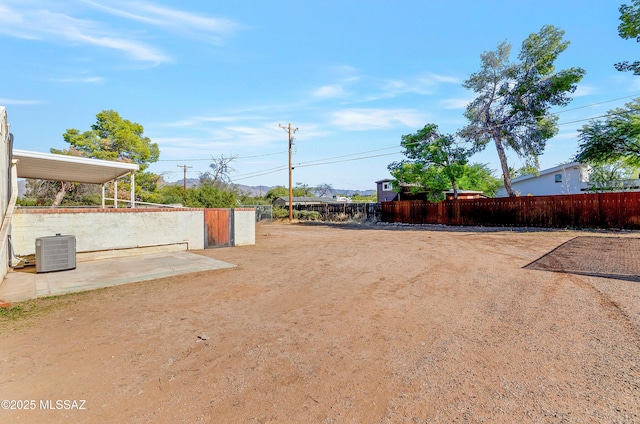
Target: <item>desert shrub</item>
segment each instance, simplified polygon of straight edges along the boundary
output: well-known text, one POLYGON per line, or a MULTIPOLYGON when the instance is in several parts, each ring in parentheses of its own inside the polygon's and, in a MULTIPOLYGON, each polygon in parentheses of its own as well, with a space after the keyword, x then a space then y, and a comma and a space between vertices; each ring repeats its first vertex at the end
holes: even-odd
POLYGON ((277 206, 273 206, 273 219, 275 220, 288 218, 289 214, 288 209, 281 207, 277 206))
POLYGON ((294 209, 293 214, 294 219, 303 220, 313 221, 321 219, 320 218, 320 213, 316 211, 295 210, 294 209))
POLYGON ((350 220, 350 216, 348 214, 340 212, 334 215, 332 220, 338 222, 344 222, 350 220))

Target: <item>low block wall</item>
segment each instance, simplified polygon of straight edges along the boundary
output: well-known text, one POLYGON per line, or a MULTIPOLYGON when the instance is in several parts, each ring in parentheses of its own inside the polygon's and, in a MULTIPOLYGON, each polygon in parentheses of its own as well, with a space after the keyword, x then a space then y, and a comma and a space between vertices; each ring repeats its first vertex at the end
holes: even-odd
POLYGON ((168 250, 204 249, 203 209, 146 208, 142 209, 77 209, 69 208, 47 209, 35 209, 17 208, 12 218, 11 238, 15 255, 26 255, 35 253, 35 239, 39 237, 52 236, 58 233, 76 236, 76 253, 114 250, 141 249, 166 246, 168 250))
POLYGON ((234 245, 236 246, 255 245, 255 229, 256 211, 252 208, 236 208, 234 211, 234 245))

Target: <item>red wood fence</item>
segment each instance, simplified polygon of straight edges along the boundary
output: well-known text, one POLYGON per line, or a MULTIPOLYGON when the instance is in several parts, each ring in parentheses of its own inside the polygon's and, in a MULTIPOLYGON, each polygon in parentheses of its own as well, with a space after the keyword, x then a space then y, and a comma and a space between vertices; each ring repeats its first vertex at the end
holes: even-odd
POLYGON ((381 206, 381 221, 390 223, 437 224, 464 226, 497 226, 579 228, 613 228, 640 229, 640 192, 619 192, 548 196, 535 196, 465 200, 454 200, 435 203, 423 201, 407 201, 383 202, 381 206))

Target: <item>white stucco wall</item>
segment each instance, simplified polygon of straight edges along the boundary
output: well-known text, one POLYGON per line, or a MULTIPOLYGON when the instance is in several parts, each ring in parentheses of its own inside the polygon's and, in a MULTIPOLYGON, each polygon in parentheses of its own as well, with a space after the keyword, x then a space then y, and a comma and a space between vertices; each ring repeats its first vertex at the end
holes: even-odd
MULTIPOLYGON (((512 180, 512 189, 521 196, 525 196, 529 195, 536 196, 570 194, 580 194, 582 183, 584 176, 580 169, 576 167, 561 169, 535 177, 524 178, 522 177, 512 180), (558 183, 555 180, 555 174, 562 174, 562 182, 558 183)), ((507 197, 506 190, 502 187, 496 192, 496 197, 507 197)))
POLYGON ((255 209, 239 208, 234 210, 234 246, 255 245, 255 209))
POLYGON ((182 243, 188 243, 188 249, 204 249, 204 213, 202 209, 176 209, 134 210, 92 209, 88 211, 69 209, 49 209, 45 210, 23 209, 16 209, 12 221, 12 244, 17 255, 35 254, 35 239, 44 236, 52 236, 58 233, 65 235, 74 235, 76 239, 76 252, 82 252, 134 248, 182 243))

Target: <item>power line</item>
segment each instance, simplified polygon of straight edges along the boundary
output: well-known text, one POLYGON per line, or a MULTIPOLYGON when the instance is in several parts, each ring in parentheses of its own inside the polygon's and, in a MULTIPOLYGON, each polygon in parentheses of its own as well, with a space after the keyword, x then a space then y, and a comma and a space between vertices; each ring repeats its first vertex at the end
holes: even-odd
MULTIPOLYGON (((344 155, 296 163, 295 166, 300 168, 333 164, 367 159, 398 154, 402 154, 402 152, 395 152, 384 154, 367 156, 341 160, 333 160, 374 152, 398 148, 398 146, 392 146, 383 148, 366 151, 344 155)), ((284 166, 277 167, 245 174, 241 174, 233 180, 237 181, 244 180, 261 176, 267 175, 285 170, 284 166)), ((625 111, 614 112, 583 119, 559 123, 556 125, 564 125, 606 117, 620 115, 625 113, 632 112, 632 110, 623 110, 625 111)), ((588 107, 586 105, 580 108, 588 107)), ((420 144, 417 142, 413 144, 420 144)), ((461 143, 454 143, 457 145, 461 143)))
MULTIPOLYGON (((396 152, 385 154, 367 156, 341 160, 340 159, 347 158, 373 152, 399 148, 398 145, 360 152, 297 163, 295 167, 307 167, 362 160, 371 158, 399 154, 403 152, 396 152)), ((288 168, 281 166, 276 167, 244 174, 241 174, 237 177, 233 179, 237 181, 252 178, 283 171, 288 168)), ((557 123, 558 126, 571 124, 620 115, 635 111, 633 110, 622 110, 581 119, 557 123)), ((559 115, 561 113, 587 108, 628 98, 636 97, 639 95, 636 94, 589 104, 570 109, 566 109, 558 112, 546 115, 547 116, 559 115)), ((286 153, 284 152, 239 157, 236 159, 244 159, 278 155, 286 153)), ((211 159, 178 159, 176 160, 160 160, 163 161, 208 161, 211 159)), ((293 136, 290 140, 290 148, 293 143, 293 136)), ((279 126, 287 131, 287 127, 279 126)), ((512 121, 511 125, 515 124, 512 121)), ((185 165, 179 167, 187 166, 185 165)))
POLYGON ((560 111, 554 113, 552 113, 557 115, 558 114, 572 111, 591 107, 596 106, 603 104, 621 100, 640 96, 640 93, 632 95, 626 96, 625 96, 614 99, 597 102, 569 109, 564 109, 560 111))
MULTIPOLYGON (((189 159, 159 159, 158 162, 180 162, 180 161, 184 162, 207 161, 212 161, 212 158, 205 159, 203 158, 191 158, 189 159)), ((235 159, 245 159, 263 157, 285 154, 288 153, 284 151, 282 152, 272 153, 266 154, 247 156, 240 156, 235 159)))
POLYGON ((308 167, 324 165, 331 164, 346 162, 361 160, 392 155, 400 154, 403 152, 393 152, 391 153, 381 154, 362 157, 349 159, 332 161, 320 163, 304 163, 296 164, 296 167, 308 167))

